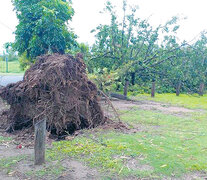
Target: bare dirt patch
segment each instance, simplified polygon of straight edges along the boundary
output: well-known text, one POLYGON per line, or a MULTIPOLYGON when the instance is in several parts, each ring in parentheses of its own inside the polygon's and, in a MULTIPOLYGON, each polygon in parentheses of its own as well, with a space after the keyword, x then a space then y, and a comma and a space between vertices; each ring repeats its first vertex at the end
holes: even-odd
POLYGON ((4 174, 4 173, 0 171, 0 179, 3 180, 18 180, 16 177, 8 176, 4 174))
POLYGON ((182 107, 172 106, 168 104, 156 102, 150 101, 131 101, 117 100, 113 100, 112 102, 115 108, 116 108, 119 110, 136 110, 137 107, 137 109, 150 110, 159 111, 166 114, 180 115, 180 116, 189 114, 190 113, 201 111, 202 110, 195 110, 189 109, 182 107))
POLYGON ((92 180, 101 179, 99 174, 97 170, 90 168, 84 165, 80 162, 73 160, 65 160, 62 164, 65 168, 69 169, 69 171, 64 173, 64 174, 57 178, 59 180, 68 180, 66 179, 77 180, 88 179, 92 180))
POLYGON ((145 164, 141 164, 137 159, 131 159, 127 161, 127 167, 130 169, 134 170, 147 171, 153 171, 153 167, 149 165, 145 164))
POLYGON ((23 155, 32 155, 34 150, 30 148, 24 148, 24 147, 20 149, 16 148, 19 146, 17 145, 15 145, 6 143, 4 144, 0 144, 0 158, 5 158, 18 156, 23 155))
POLYGON ((26 157, 21 160, 15 163, 11 170, 10 171, 8 175, 8 169, 1 169, 0 172, 0 179, 4 179, 9 180, 18 179, 22 180, 24 179, 37 180, 35 179, 47 180, 51 179, 66 180, 70 179, 72 180, 93 179, 101 179, 100 175, 96 169, 93 169, 86 166, 82 163, 78 161, 69 159, 65 159, 61 161, 52 161, 46 162, 46 164, 40 166, 36 166, 35 167, 33 158, 34 150, 33 148, 26 148, 22 147, 21 149, 16 149, 17 146, 10 142, 11 143, 0 144, 0 159, 20 157, 21 156, 26 157), (57 167, 58 169, 60 164, 63 167, 60 171, 60 175, 53 174, 53 172, 57 167), (41 171, 46 173, 40 177, 39 175, 38 175, 41 171))
POLYGON ((192 172, 187 174, 186 174, 180 178, 175 178, 175 180, 180 180, 178 179, 185 180, 202 180, 200 179, 205 180, 207 179, 207 174, 204 172, 192 172))

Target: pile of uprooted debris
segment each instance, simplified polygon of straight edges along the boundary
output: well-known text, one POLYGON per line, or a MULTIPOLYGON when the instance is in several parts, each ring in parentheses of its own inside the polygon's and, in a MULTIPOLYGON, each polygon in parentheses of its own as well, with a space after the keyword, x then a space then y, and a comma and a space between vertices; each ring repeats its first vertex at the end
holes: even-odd
POLYGON ((97 97, 98 92, 96 86, 87 77, 85 65, 80 54, 75 57, 68 54, 61 55, 59 54, 54 54, 52 55, 45 55, 37 58, 36 63, 27 70, 22 81, 16 83, 10 84, 5 87, 0 89, 0 97, 5 100, 6 100, 10 107, 8 114, 8 130, 11 131, 21 129, 25 127, 32 127, 34 123, 43 119, 46 118, 48 131, 60 135, 66 133, 72 133, 77 130, 85 128, 92 128, 104 123, 105 119, 101 108, 99 104, 98 95, 97 97))

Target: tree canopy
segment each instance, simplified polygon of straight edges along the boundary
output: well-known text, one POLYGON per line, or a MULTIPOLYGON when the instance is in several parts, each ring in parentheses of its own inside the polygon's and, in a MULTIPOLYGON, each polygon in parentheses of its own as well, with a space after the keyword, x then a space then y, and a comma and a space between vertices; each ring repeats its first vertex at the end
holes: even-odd
MULTIPOLYGON (((91 50, 91 58, 87 61, 91 73, 97 74, 97 79, 101 79, 101 82, 111 82, 112 86, 114 83, 110 79, 102 80, 107 77, 112 77, 116 74, 115 81, 120 87, 120 82, 122 82, 122 87, 126 84, 125 81, 130 81, 130 88, 136 85, 150 88, 152 80, 157 82, 158 86, 162 87, 160 92, 172 92, 176 90, 178 96, 181 88, 186 92, 198 92, 199 84, 205 82, 207 64, 206 66, 206 36, 204 32, 197 41, 191 45, 186 42, 178 42, 177 35, 177 31, 180 27, 177 23, 179 19, 178 17, 172 17, 172 19, 163 24, 161 24, 156 27, 152 26, 147 19, 143 20, 136 16, 137 7, 128 8, 126 0, 123 0, 122 15, 122 21, 118 16, 114 7, 111 2, 107 1, 105 9, 105 13, 109 13, 111 17, 111 21, 105 24, 101 24, 92 31, 95 35, 96 41, 91 50)), ((137 86, 133 89, 137 89, 137 86)))
POLYGON ((20 23, 17 25, 15 33, 16 37, 14 46, 20 55, 26 53, 27 57, 31 59, 31 60, 40 55, 45 54, 49 52, 56 53, 56 52, 60 53, 64 53, 66 49, 70 49, 77 44, 75 40, 76 36, 73 32, 68 30, 67 23, 71 19, 74 14, 74 10, 71 5, 71 1, 61 0, 23 0, 25 1, 17 0, 12 0, 17 17, 20 23))

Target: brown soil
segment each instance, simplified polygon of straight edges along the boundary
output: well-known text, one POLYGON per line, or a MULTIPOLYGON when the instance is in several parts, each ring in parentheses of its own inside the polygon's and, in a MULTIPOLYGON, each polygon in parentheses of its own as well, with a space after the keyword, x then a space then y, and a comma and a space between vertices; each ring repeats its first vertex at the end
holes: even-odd
POLYGON ((199 112, 203 110, 195 110, 189 109, 182 107, 172 106, 168 104, 156 102, 150 101, 130 101, 114 100, 112 102, 115 107, 120 110, 133 110, 137 108, 137 109, 150 110, 159 111, 166 114, 181 115, 187 115, 187 114, 199 111, 199 112))
MULTIPOLYGON (((9 174, 7 174, 7 170, 6 169, 0 170, 0 180, 12 180, 16 179, 23 180, 40 180, 38 179, 44 180, 55 179, 62 180, 66 180, 70 179, 72 180, 93 179, 101 179, 101 176, 96 169, 93 169, 86 166, 82 163, 73 159, 65 159, 59 163, 64 167, 64 169, 63 173, 58 177, 54 175, 45 175, 41 178, 35 177, 35 171, 52 167, 57 163, 55 162, 46 162, 46 164, 39 166, 35 166, 32 158, 34 154, 34 150, 33 147, 25 147, 23 143, 19 141, 13 140, 0 144, 0 159, 6 158, 10 158, 20 156, 28 156, 23 160, 17 162, 15 166, 9 174), (33 172, 34 174, 28 177, 28 175, 24 174, 27 172, 33 172), (21 143, 22 147, 21 149, 17 148, 21 143)), ((0 133, 0 136, 4 135, 5 137, 5 134, 0 133)), ((50 146, 50 143, 47 142, 47 146, 50 146)))
POLYGON ((47 119, 47 129, 52 133, 59 135, 63 135, 67 132, 71 134, 80 129, 87 128, 93 128, 104 123, 105 119, 98 100, 98 92, 95 84, 90 81, 87 77, 85 65, 80 54, 77 54, 76 58, 70 55, 52 54, 54 55, 46 55, 38 58, 35 64, 30 67, 25 73, 23 80, 16 83, 10 84, 5 87, 0 89, 0 95, 10 106, 8 114, 9 118, 7 124, 10 132, 16 130, 22 129, 24 127, 31 127, 36 122, 45 118, 47 119))

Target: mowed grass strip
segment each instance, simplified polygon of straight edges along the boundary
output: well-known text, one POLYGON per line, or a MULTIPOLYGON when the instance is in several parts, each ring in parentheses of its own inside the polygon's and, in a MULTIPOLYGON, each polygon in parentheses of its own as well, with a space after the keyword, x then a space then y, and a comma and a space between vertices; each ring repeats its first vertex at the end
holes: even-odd
POLYGON ((107 173, 110 177, 114 176, 123 177, 127 177, 131 176, 156 178, 176 176, 179 177, 192 171, 207 171, 207 143, 207 127, 206 114, 197 114, 195 113, 187 117, 181 117, 164 114, 157 112, 142 110, 133 110, 135 111, 127 112, 121 116, 122 120, 128 123, 133 127, 144 127, 144 130, 139 130, 132 134, 111 131, 99 130, 99 132, 91 134, 89 130, 84 136, 80 136, 70 141, 65 141, 55 142, 53 149, 51 149, 49 153, 57 152, 80 160, 107 173), (134 167, 130 167, 130 162, 135 161, 134 167), (152 168, 143 168, 147 165, 152 168))
POLYGON ((180 96, 176 96, 175 94, 171 93, 167 93, 163 94, 156 94, 154 98, 151 98, 149 94, 141 94, 134 96, 131 97, 137 100, 148 100, 167 103, 174 105, 176 105, 192 109, 202 109, 207 110, 207 95, 200 96, 196 94, 191 95, 185 94, 180 94, 180 96))

